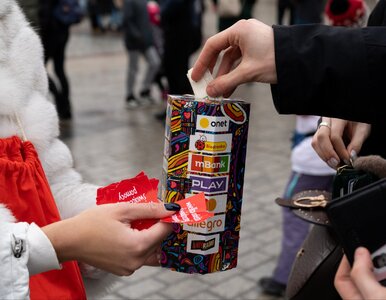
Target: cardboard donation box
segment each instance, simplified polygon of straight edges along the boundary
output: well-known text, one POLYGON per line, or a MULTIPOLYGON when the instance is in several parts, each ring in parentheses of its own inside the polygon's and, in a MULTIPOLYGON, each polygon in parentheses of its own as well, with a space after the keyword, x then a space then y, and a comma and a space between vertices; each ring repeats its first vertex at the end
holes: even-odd
POLYGON ((250 104, 241 100, 198 98, 187 95, 184 96, 169 96, 167 110, 165 133, 164 164, 161 186, 161 196, 164 202, 175 202, 198 193, 204 193, 208 212, 215 213, 213 217, 199 223, 174 224, 174 232, 163 242, 161 265, 179 272, 204 274, 236 268, 240 227, 241 208, 242 204, 250 104))

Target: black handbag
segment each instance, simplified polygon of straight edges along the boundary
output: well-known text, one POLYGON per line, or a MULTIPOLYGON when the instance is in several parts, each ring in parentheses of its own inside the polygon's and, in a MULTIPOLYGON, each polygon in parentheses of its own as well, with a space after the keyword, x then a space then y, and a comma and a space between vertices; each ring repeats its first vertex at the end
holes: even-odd
POLYGON ((304 191, 294 195, 290 201, 280 198, 275 199, 277 204, 291 208, 293 212, 299 217, 313 224, 314 224, 298 252, 288 280, 285 298, 293 300, 302 300, 315 299, 326 300, 341 299, 334 286, 334 281, 335 275, 343 254, 342 246, 338 237, 331 225, 330 219, 326 212, 326 208, 332 199, 337 199, 343 195, 348 194, 369 184, 378 180, 378 177, 369 172, 352 168, 353 167, 345 166, 338 169, 335 177, 334 177, 332 194, 318 190, 314 190, 304 191))

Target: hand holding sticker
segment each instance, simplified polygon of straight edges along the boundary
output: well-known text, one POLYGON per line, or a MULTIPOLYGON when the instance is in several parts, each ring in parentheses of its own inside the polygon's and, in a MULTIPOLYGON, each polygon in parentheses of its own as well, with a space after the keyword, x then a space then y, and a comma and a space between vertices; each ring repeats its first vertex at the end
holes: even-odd
MULTIPOLYGON (((149 178, 143 171, 133 178, 120 181, 98 189, 97 192, 97 205, 122 202, 137 203, 159 202, 157 195, 158 180, 154 178, 149 178)), ((204 192, 176 202, 182 207, 177 213, 170 217, 161 219, 160 221, 170 223, 199 223, 214 215, 215 214, 207 212, 206 202, 204 192)), ((131 227, 140 230, 148 228, 158 221, 154 219, 150 219, 146 220, 136 220, 131 223, 131 227)))

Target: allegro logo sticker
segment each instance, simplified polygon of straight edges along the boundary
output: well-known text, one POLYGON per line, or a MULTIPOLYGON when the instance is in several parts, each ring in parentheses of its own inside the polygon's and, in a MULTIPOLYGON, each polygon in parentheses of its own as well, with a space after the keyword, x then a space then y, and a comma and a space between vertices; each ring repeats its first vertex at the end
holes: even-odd
POLYGON ((199 115, 197 116, 196 129, 198 130, 214 132, 221 132, 228 131, 229 129, 229 120, 227 117, 215 116, 211 116, 199 115))
POLYGON ((215 156, 211 156, 189 153, 189 157, 188 168, 189 171, 207 173, 229 173, 229 167, 230 157, 229 155, 215 156))
POLYGON ((205 255, 217 253, 219 250, 219 234, 212 235, 208 236, 194 234, 188 233, 187 240, 187 252, 190 253, 200 254, 205 255))
POLYGON ((183 224, 183 229, 191 232, 204 233, 204 234, 221 232, 224 231, 225 225, 225 214, 221 214, 223 215, 215 215, 215 216, 203 221, 199 223, 187 223, 183 224))

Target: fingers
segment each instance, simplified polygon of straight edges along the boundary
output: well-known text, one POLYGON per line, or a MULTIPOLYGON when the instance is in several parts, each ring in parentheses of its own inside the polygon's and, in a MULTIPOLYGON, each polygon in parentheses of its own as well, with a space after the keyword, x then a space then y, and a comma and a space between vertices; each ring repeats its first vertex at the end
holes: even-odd
POLYGON ((380 285, 375 276, 373 272, 373 266, 370 254, 367 249, 360 247, 355 251, 355 259, 353 267, 351 271, 351 277, 353 281, 365 299, 385 299, 386 295, 386 289, 380 285))
POLYGON ((346 145, 343 138, 344 138, 344 134, 348 121, 340 119, 332 118, 331 121, 331 132, 330 134, 331 142, 335 151, 338 156, 338 160, 343 160, 346 165, 350 164, 350 157, 346 147, 346 145))
POLYGON ((234 47, 229 47, 224 53, 221 60, 217 73, 217 77, 228 73, 233 67, 236 61, 240 58, 241 58, 241 53, 240 48, 232 46, 234 47))
POLYGON ((362 299, 362 295, 361 294, 355 285, 350 276, 350 270, 351 268, 347 259, 344 255, 340 264, 335 277, 334 284, 338 292, 343 299, 362 299))
POLYGON ((319 126, 316 132, 313 137, 312 141, 312 145, 314 149, 321 159, 327 163, 331 168, 335 169, 338 167, 340 159, 333 146, 330 135, 331 133, 331 119, 323 117, 322 122, 328 126, 319 126))
POLYGON ((362 147, 363 144, 369 135, 371 130, 371 126, 370 124, 362 123, 355 123, 353 128, 352 131, 352 137, 350 142, 348 146, 347 145, 347 150, 349 154, 351 159, 355 160, 362 147))
POLYGON ((156 246, 160 245, 163 240, 172 232, 172 226, 170 223, 166 223, 158 222, 149 228, 140 232, 142 235, 142 240, 143 238, 145 244, 149 246, 149 248, 154 248, 154 250, 156 246))
POLYGON ((128 221, 146 219, 159 219, 173 215, 176 211, 170 211, 166 210, 164 204, 161 202, 158 203, 150 202, 148 203, 139 203, 135 204, 131 203, 123 203, 113 204, 113 210, 117 217, 121 221, 128 221))
POLYGON ((162 253, 161 245, 158 245, 155 250, 151 253, 150 254, 146 260, 144 264, 144 265, 151 266, 159 266, 161 262, 161 251, 162 253))
POLYGON ((241 64, 230 72, 226 74, 221 76, 217 76, 214 80, 209 83, 207 87, 207 92, 209 96, 214 97, 224 96, 225 97, 229 97, 237 87, 239 85, 246 82, 246 73, 243 64, 241 64))
POLYGON ((367 137, 369 131, 368 127, 358 127, 354 124, 359 124, 340 119, 330 118, 323 118, 323 121, 330 126, 320 126, 315 134, 313 138, 312 145, 319 156, 331 167, 335 169, 338 167, 342 159, 345 164, 349 165, 352 154, 356 155, 357 151, 359 151, 364 141, 367 137), (346 139, 350 142, 349 146, 346 146, 346 139))
POLYGON ((199 81, 202 77, 207 69, 214 66, 221 51, 227 49, 230 45, 228 37, 229 29, 221 32, 209 38, 204 45, 202 50, 196 62, 193 67, 193 70, 191 76, 194 81, 199 81))

